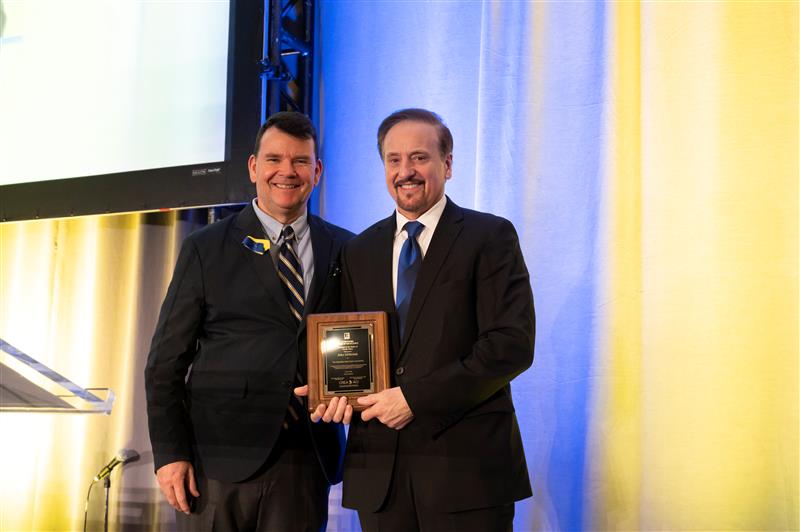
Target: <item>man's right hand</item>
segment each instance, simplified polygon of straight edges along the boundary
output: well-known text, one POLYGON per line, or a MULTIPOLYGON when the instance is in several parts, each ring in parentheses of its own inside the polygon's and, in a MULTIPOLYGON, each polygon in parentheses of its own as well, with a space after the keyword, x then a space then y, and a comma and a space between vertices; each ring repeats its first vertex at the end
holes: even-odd
POLYGON ((159 468, 156 473, 157 480, 161 490, 173 508, 186 514, 190 514, 190 508, 186 492, 187 484, 188 489, 192 496, 199 497, 193 467, 189 461, 177 461, 165 465, 159 468))

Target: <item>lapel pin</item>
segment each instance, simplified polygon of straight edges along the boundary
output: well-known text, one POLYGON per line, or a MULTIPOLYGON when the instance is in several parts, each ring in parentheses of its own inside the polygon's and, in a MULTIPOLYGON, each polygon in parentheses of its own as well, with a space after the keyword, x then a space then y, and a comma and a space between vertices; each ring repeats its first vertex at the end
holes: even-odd
POLYGON ((252 251, 257 254, 262 255, 270 248, 270 243, 269 239, 258 239, 248 235, 243 239, 242 244, 246 247, 252 251))

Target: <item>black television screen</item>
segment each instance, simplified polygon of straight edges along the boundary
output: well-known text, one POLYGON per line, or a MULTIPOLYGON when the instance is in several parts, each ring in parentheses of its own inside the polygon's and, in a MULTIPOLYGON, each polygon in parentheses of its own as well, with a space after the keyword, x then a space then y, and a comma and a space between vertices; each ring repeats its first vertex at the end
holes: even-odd
POLYGON ((261 83, 258 64, 262 50, 263 3, 240 0, 190 0, 178 2, 86 1, 35 2, 0 0, 0 217, 2 221, 238 203, 253 196, 245 167, 253 138, 261 120, 261 83))

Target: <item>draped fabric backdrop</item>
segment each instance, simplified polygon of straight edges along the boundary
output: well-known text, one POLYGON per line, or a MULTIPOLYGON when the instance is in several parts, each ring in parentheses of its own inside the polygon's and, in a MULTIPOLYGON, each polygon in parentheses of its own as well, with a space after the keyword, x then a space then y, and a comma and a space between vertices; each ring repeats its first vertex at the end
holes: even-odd
MULTIPOLYGON (((512 383, 535 495, 517 506, 516 530, 799 530, 798 513, 798 151, 798 2, 647 2, 386 1, 322 0, 320 13, 319 112, 325 174, 319 199, 323 216, 357 232, 393 210, 374 142, 379 121, 396 108, 421 105, 441 113, 455 136, 454 175, 446 191, 460 205, 492 212, 515 222, 527 261, 537 306, 537 345, 534 366, 512 383)), ((143 459, 113 474, 111 518, 117 529, 168 529, 172 517, 155 488, 146 429, 142 372, 152 332, 181 239, 201 223, 192 212, 126 215, 0 224, 0 337, 84 386, 110 386, 118 395, 112 415, 0 414, 0 530, 74 530, 82 528, 83 501, 89 480, 121 446, 140 450, 143 459)), ((338 488, 332 497, 330 530, 353 530, 355 515, 339 508, 338 488)), ((98 487, 90 504, 90 520, 101 519, 103 490, 98 487)))
MULTIPOLYGON (((94 414, 34 414, 0 413, 0 531, 55 530, 82 530, 84 503, 91 478, 122 448, 136 449, 143 457, 112 476, 110 521, 128 525, 173 520, 154 488, 153 463, 147 431, 143 377, 144 365, 158 313, 183 238, 200 224, 180 219, 176 212, 85 217, 77 219, 0 224, 0 337, 83 387, 109 387, 117 396, 110 416, 94 414)), ((103 487, 101 482, 94 487, 89 507, 89 530, 102 529, 103 487)))
POLYGON ((392 211, 374 141, 379 121, 395 109, 419 105, 441 113, 455 137, 453 177, 445 191, 460 205, 502 215, 515 223, 530 272, 537 311, 537 339, 534 366, 512 383, 534 487, 533 499, 517 506, 518 530, 792 530, 798 528, 798 23, 798 2, 371 2, 330 0, 322 2, 321 108, 323 157, 327 166, 322 205, 325 217, 359 231, 392 211))

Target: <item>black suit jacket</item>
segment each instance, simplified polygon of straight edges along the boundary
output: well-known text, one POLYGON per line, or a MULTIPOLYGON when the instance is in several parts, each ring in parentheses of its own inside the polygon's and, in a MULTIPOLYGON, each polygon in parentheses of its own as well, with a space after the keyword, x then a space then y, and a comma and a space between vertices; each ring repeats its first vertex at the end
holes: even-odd
MULTIPOLYGON (((260 255, 241 244, 247 235, 262 239, 264 231, 251 204, 239 213, 193 233, 184 242, 160 314, 145 371, 149 428, 156 469, 172 461, 189 460, 201 465, 208 478, 234 482, 250 477, 266 460, 279 435, 298 371, 305 376, 305 322, 298 328, 289 312, 287 300, 268 252, 260 255)), ((337 312, 340 308, 339 256, 342 245, 352 234, 309 214, 315 268, 305 312, 337 312)), ((300 411, 329 482, 339 482, 344 435, 340 426, 310 423, 306 414, 300 411)))
POLYGON ((507 504, 532 494, 509 382, 532 364, 535 326, 533 301, 529 278, 513 225, 503 218, 458 207, 449 198, 419 271, 408 313, 405 338, 399 338, 392 288, 392 250, 395 228, 394 214, 365 230, 346 245, 342 256, 344 309, 362 311, 384 310, 390 314, 393 385, 400 386, 416 418, 400 431, 389 429, 376 420, 364 423, 356 415, 349 432, 345 460, 343 505, 365 511, 376 512, 386 498, 397 452, 409 460, 415 477, 414 492, 445 511, 458 511, 507 504))

